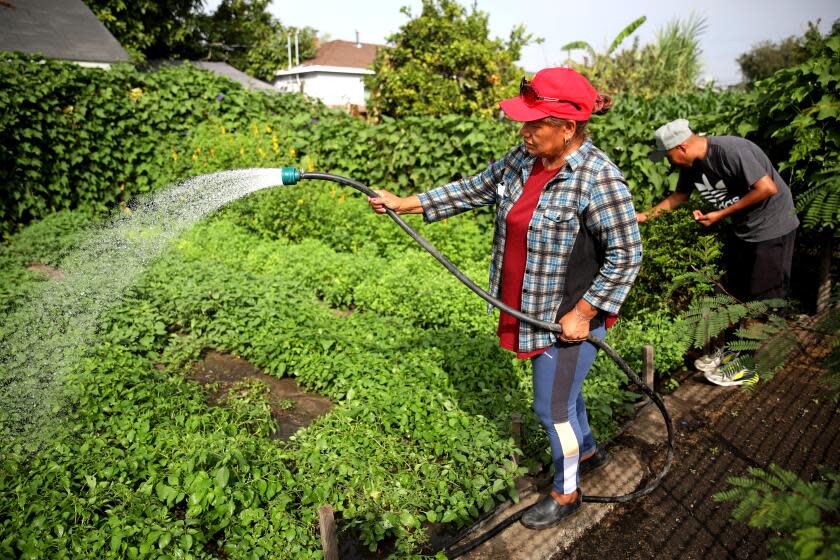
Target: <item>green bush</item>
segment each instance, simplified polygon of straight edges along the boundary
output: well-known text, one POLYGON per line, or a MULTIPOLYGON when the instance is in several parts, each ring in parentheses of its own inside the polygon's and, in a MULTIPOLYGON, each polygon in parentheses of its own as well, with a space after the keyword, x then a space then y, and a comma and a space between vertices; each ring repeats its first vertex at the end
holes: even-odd
MULTIPOLYGON (((679 321, 665 310, 644 313, 632 319, 620 319, 610 331, 608 341, 612 346, 637 373, 642 369, 641 349, 646 345, 654 346, 655 369, 661 377, 682 368, 684 364, 684 356, 689 347, 689 341, 677 327, 679 321)), ((618 367, 604 356, 598 358, 610 367, 618 367)))
MULTIPOLYGON (((374 126, 295 95, 272 95, 245 91, 237 83, 185 65, 145 73, 126 66, 106 71, 6 52, 0 72, 2 118, 0 122, 0 184, 7 195, 0 209, 0 219, 5 234, 54 210, 77 207, 101 210, 184 177, 231 168, 292 165, 350 176, 375 188, 388 188, 402 194, 414 193, 483 170, 489 161, 499 158, 518 142, 515 123, 453 115, 435 118, 386 119, 374 126)), ((638 207, 646 206, 669 192, 677 179, 647 160, 654 124, 680 116, 691 117, 700 131, 730 98, 726 95, 709 91, 651 100, 619 97, 611 114, 592 120, 594 142, 607 152, 627 177, 638 207)))
POLYGON ((6 235, 20 226, 60 209, 81 208, 102 211, 138 194, 153 191, 177 178, 170 163, 188 142, 191 129, 208 118, 217 118, 222 122, 248 122, 272 113, 291 113, 300 117, 319 108, 300 96, 278 96, 247 92, 237 83, 187 65, 163 68, 155 72, 139 72, 129 65, 103 70, 21 54, 0 53, 0 173, 0 232, 6 235))
POLYGON ((665 310, 674 315, 685 310, 691 301, 711 291, 711 284, 693 284, 682 287, 671 293, 671 287, 674 280, 688 272, 699 273, 716 280, 720 275, 720 261, 722 253, 722 243, 716 234, 716 228, 711 231, 701 226, 693 219, 690 208, 684 207, 658 216, 640 225, 644 254, 641 270, 622 309, 621 313, 634 318, 644 313, 665 310))
MULTIPOLYGON (((31 469, 16 461, 3 464, 2 510, 12 512, 0 527, 0 551, 11 556, 91 557, 112 554, 136 557, 218 550, 232 558, 259 556, 282 549, 284 557, 309 556, 317 549, 314 527, 315 509, 329 502, 371 548, 393 537, 399 554, 410 554, 423 539, 423 522, 466 523, 514 492, 513 444, 509 426, 511 412, 525 412, 526 442, 521 465, 545 461, 547 443, 531 411, 530 368, 499 348, 493 334, 495 319, 484 314, 484 304, 418 249, 396 246, 377 254, 376 244, 356 248, 336 242, 327 229, 308 232, 299 243, 254 229, 247 200, 187 232, 103 318, 85 368, 72 378, 65 423, 72 435, 35 456, 31 469), (205 395, 183 377, 206 346, 242 356, 271 375, 295 377, 306 388, 324 393, 337 405, 280 449, 266 438, 273 428, 258 394, 248 393, 220 409, 208 407, 205 395), (71 528, 68 511, 82 521, 71 528), (14 496, 27 496, 25 509, 14 496)), ((17 251, 8 266, 21 266, 25 256, 61 265, 68 241, 88 222, 86 216, 64 213, 16 234, 10 247, 17 251)), ((623 373, 599 362, 584 387, 593 427, 600 437, 608 437, 629 405, 623 373)), ((610 334, 622 352, 638 354, 638 330, 610 334)), ((371 215, 363 200, 346 202, 371 217, 369 228, 394 227, 384 217, 371 215)), ((342 193, 324 190, 310 203, 332 205, 342 193)), ((466 271, 477 278, 486 273, 486 263, 467 262, 466 271)), ((257 202, 266 208, 292 189, 281 189, 257 202)), ((429 226, 429 232, 453 229, 459 220, 429 226)))

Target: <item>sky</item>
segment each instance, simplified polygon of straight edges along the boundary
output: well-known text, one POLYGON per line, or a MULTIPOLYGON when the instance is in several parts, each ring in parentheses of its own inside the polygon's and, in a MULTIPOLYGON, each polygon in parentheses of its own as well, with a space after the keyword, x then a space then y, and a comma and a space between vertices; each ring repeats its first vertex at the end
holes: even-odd
MULTIPOLYGON (((670 21, 687 18, 693 13, 706 20, 706 31, 700 36, 704 78, 729 86, 742 80, 736 58, 759 42, 767 40, 777 41, 792 35, 803 35, 809 21, 821 20, 820 28, 824 33, 840 15, 840 1, 836 0, 655 0, 599 0, 575 3, 559 0, 458 0, 462 5, 470 7, 474 1, 479 10, 489 13, 490 36, 506 39, 514 25, 523 24, 530 33, 544 39, 544 43, 527 46, 523 50, 519 65, 530 72, 561 64, 566 60, 566 52, 559 48, 572 41, 585 40, 599 52, 604 52, 621 30, 638 17, 645 15, 648 20, 635 32, 642 44, 653 41, 657 31, 670 21)), ((286 26, 316 28, 320 37, 353 41, 358 30, 361 42, 386 44, 386 37, 396 32, 409 19, 399 11, 402 6, 410 7, 413 15, 420 15, 422 0, 273 0, 268 10, 286 26)), ((205 4, 208 10, 214 9, 219 0, 208 0, 205 4)), ((631 45, 633 35, 625 44, 631 45)))

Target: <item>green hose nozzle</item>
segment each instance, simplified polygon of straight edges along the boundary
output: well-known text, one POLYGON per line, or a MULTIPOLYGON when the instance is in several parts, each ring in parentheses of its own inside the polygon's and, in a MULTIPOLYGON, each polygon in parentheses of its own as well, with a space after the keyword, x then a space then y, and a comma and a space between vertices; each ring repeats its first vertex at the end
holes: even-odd
POLYGON ((293 185, 300 181, 301 177, 301 172, 299 169, 291 167, 282 167, 281 170, 281 180, 283 185, 293 185))

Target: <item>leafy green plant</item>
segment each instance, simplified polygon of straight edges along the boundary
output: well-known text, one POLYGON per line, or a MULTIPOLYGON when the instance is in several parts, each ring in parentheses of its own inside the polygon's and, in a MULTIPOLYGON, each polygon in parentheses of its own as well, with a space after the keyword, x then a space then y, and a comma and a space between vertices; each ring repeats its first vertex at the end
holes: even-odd
POLYGON ((239 419, 239 425, 259 436, 268 436, 276 432, 276 426, 272 418, 267 396, 270 387, 264 382, 257 379, 238 381, 228 388, 224 398, 222 404, 234 411, 239 419))
POLYGON ((57 210, 78 208, 101 212, 127 201, 133 196, 155 190, 179 178, 172 162, 189 150, 190 129, 209 118, 217 117, 223 124, 249 122, 272 113, 292 113, 301 118, 320 107, 298 95, 273 96, 263 93, 248 92, 235 82, 189 66, 165 67, 155 72, 141 72, 125 65, 108 71, 21 54, 2 53, 3 63, 0 67, 0 187, 5 195, 0 198, 0 231, 6 236, 20 226, 57 210))
POLYGON ((803 559, 831 559, 840 555, 840 527, 836 524, 840 510, 840 474, 831 470, 823 470, 823 481, 805 482, 793 473, 773 464, 768 471, 753 467, 746 468, 750 476, 730 477, 727 482, 734 487, 714 495, 716 501, 729 501, 737 504, 732 513, 734 519, 748 523, 751 527, 771 529, 777 533, 767 541, 772 559, 798 558, 803 559))
POLYGON ((372 66, 374 74, 365 77, 365 84, 371 93, 367 103, 374 114, 393 117, 446 115, 451 114, 493 116, 497 111, 497 100, 517 94, 515 88, 521 75, 514 63, 519 57, 519 51, 533 39, 521 25, 513 28, 507 42, 489 37, 488 14, 479 10, 474 4, 469 12, 455 0, 423 0, 420 15, 413 18, 408 8, 402 8, 401 12, 411 19, 387 39, 394 47, 379 50, 372 66))
POLYGON ((129 4, 121 1, 103 0, 85 0, 85 3, 114 36, 132 55, 136 59, 143 61, 149 56, 153 59, 172 58, 189 58, 196 55, 198 51, 199 35, 198 24, 200 17, 199 11, 203 4, 202 0, 175 0, 164 3, 146 0, 129 4))
POLYGON ((682 208, 661 215, 640 225, 643 242, 644 256, 641 270, 623 308, 623 312, 633 317, 650 311, 665 310, 674 316, 687 308, 692 301, 711 292, 711 286, 705 282, 683 284, 679 288, 667 289, 677 279, 692 271, 709 278, 716 278, 719 274, 719 263, 723 246, 714 231, 710 232, 701 228, 692 217, 690 209, 682 208))

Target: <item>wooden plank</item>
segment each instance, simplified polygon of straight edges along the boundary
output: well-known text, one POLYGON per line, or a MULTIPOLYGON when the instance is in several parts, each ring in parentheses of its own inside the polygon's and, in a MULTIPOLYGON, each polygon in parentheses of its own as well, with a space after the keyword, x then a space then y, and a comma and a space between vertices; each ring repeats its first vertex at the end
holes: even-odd
POLYGON ((654 389, 654 349, 652 345, 645 345, 642 350, 642 378, 643 380, 649 388, 654 389))
POLYGON ((324 505, 318 509, 320 533, 323 551, 323 556, 324 560, 338 560, 339 556, 338 551, 337 533, 336 528, 333 509, 328 505, 324 505))
MULTIPOLYGON (((522 428, 521 424, 522 420, 522 414, 517 412, 511 413, 511 422, 512 436, 515 446, 520 450, 522 446, 522 428)), ((518 456, 514 453, 512 456, 512 460, 515 465, 518 465, 518 456)))

